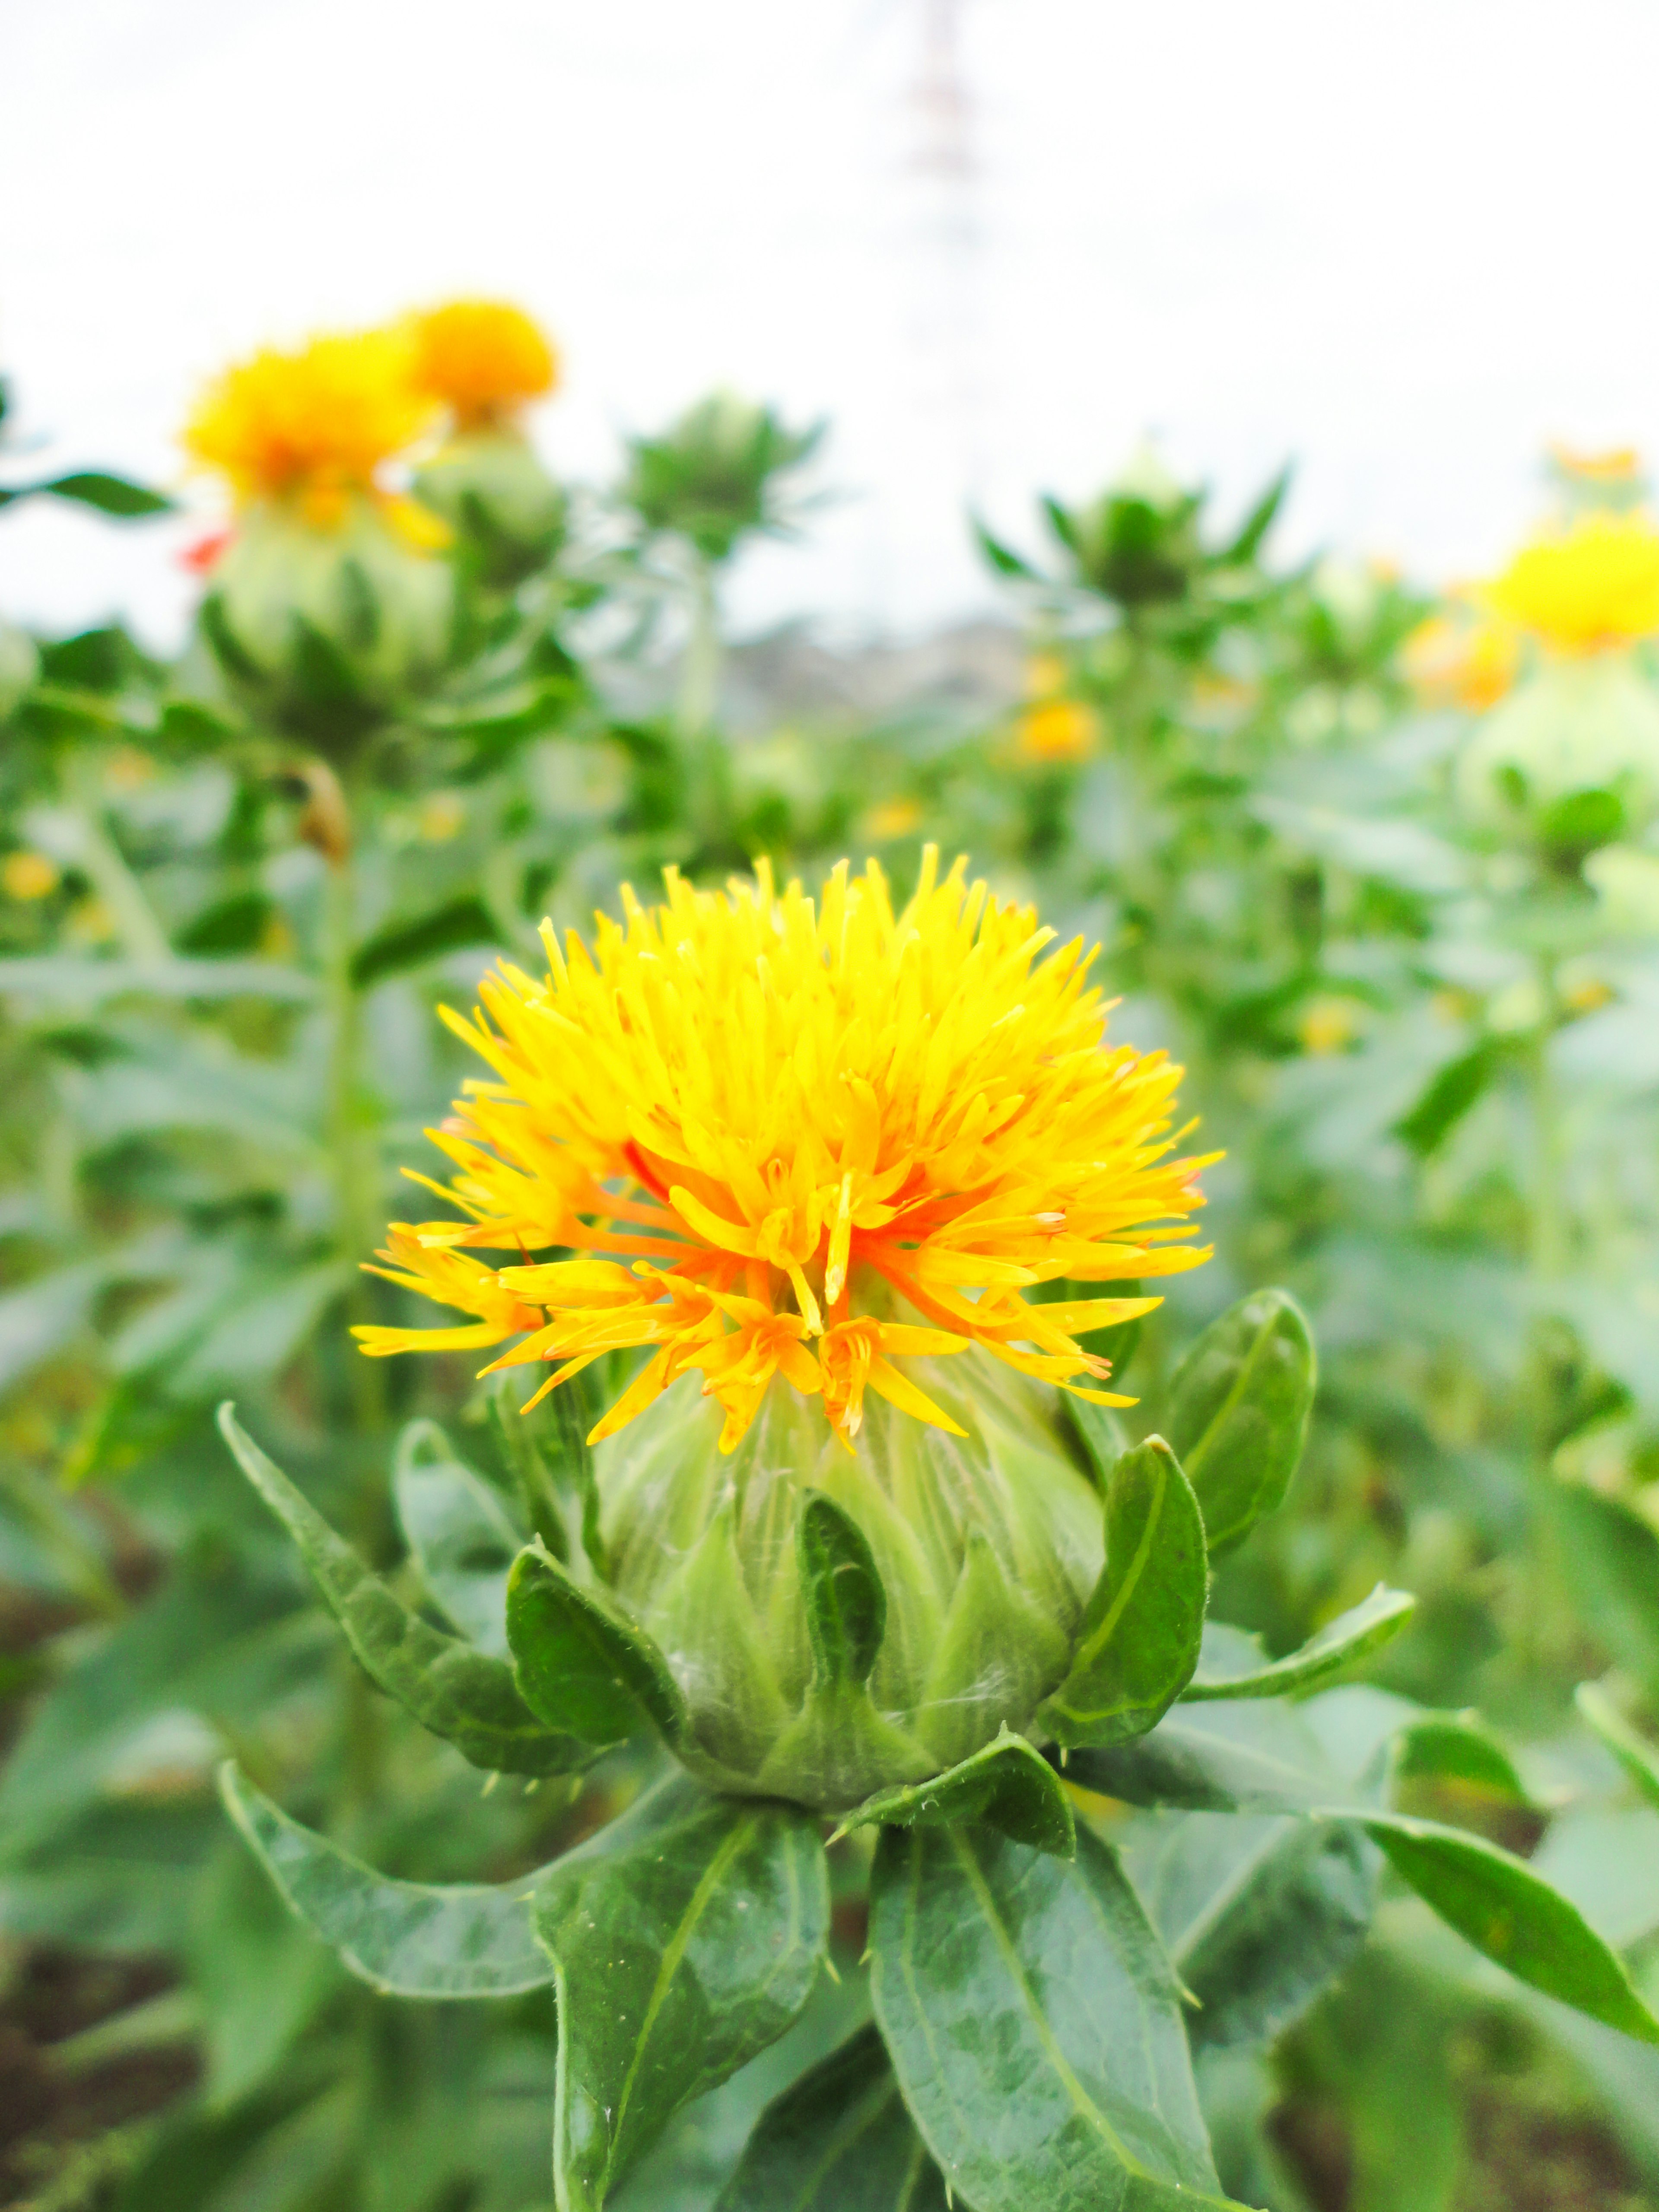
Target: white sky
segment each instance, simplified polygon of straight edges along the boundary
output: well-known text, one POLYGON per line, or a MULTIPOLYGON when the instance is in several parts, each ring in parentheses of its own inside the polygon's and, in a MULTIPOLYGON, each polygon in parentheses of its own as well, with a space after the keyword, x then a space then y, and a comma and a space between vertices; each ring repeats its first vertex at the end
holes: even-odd
MULTIPOLYGON (((549 456, 572 474, 603 474, 625 428, 648 428, 720 381, 836 424, 821 475, 848 495, 798 548, 759 550, 737 580, 736 613, 750 625, 811 610, 864 628, 907 629, 985 603, 961 520, 970 495, 1010 534, 1030 538, 1031 494, 1095 490, 1149 427, 1232 508, 1289 453, 1301 463, 1287 543, 1376 550, 1442 576, 1490 564, 1534 508, 1542 441, 1659 443, 1659 166, 1654 158, 1659 8, 1634 0, 957 0, 972 177, 955 191, 918 162, 933 129, 919 101, 927 0, 7 0, 0 13, 0 353, 27 422, 54 433, 53 465, 100 462, 175 481, 174 428, 203 375, 253 345, 465 290, 516 295, 549 323, 566 352, 568 386, 541 421, 549 456)), ((173 524, 128 531, 39 507, 0 519, 0 611, 58 626, 127 608, 154 638, 175 633, 188 597, 173 524)))

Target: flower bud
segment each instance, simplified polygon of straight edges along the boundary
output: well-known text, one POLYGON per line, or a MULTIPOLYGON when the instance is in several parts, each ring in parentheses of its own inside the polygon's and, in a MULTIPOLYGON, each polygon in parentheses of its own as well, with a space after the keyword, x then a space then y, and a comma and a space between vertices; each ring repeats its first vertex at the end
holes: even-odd
POLYGON ((711 1787, 783 1797, 833 1814, 889 1785, 925 1779, 993 1741, 1004 1724, 1020 1729, 1061 1677, 1103 1559, 1102 1502, 1063 1428, 1053 1389, 971 1355, 914 1364, 915 1380, 967 1434, 954 1437, 872 1395, 853 1451, 831 1432, 821 1405, 774 1379, 757 1418, 733 1453, 720 1453, 722 1409, 685 1379, 596 1454, 605 1538, 614 1588, 663 1650, 686 1699, 690 1723, 682 1758, 711 1787), (885 1624, 867 1680, 826 1680, 815 1658, 799 1534, 803 1508, 814 1492, 829 1497, 864 1535, 886 1595, 885 1624))
POLYGON ((483 583, 498 589, 509 589, 551 560, 564 535, 567 504, 562 490, 543 465, 527 439, 512 425, 493 423, 458 431, 418 472, 415 481, 420 500, 442 520, 475 556, 483 583))
POLYGON ((1602 842, 1650 819, 1659 805, 1659 698, 1622 653, 1550 661, 1483 720, 1458 763, 1460 794, 1474 812, 1550 840, 1552 814, 1584 793, 1610 793, 1605 833, 1590 842, 1602 842))
POLYGON ((296 501, 272 500, 251 506, 212 572, 212 590, 204 617, 208 636, 231 677, 264 693, 281 719, 312 732, 319 714, 350 708, 374 717, 436 673, 449 655, 453 623, 453 578, 449 565, 416 541, 421 527, 434 535, 439 526, 422 515, 413 532, 403 521, 403 510, 376 495, 342 492, 337 519, 313 520, 296 501))

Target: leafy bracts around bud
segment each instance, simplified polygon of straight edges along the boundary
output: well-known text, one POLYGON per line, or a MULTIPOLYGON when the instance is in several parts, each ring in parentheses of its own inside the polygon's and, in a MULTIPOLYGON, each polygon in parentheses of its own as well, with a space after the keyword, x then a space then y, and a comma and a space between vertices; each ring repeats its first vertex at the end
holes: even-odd
POLYGON ((514 427, 494 424, 457 432, 416 474, 414 487, 422 502, 442 519, 475 562, 481 581, 495 589, 509 589, 550 560, 564 538, 568 503, 564 493, 543 465, 528 440, 514 427))
POLYGON ((684 1382, 596 1455, 605 1547, 617 1595, 664 1654, 684 1700, 686 1721, 678 1754, 709 1786, 846 1812, 879 1790, 929 1780, 994 1741, 1004 1728, 1022 1731, 1066 1671, 1103 1555, 1102 1504, 1050 1393, 976 1360, 962 1359, 927 1373, 923 1387, 967 1433, 958 1437, 923 1425, 880 1401, 869 1401, 855 1454, 831 1434, 820 1408, 775 1381, 751 1431, 731 1455, 720 1453, 720 1410, 684 1382))

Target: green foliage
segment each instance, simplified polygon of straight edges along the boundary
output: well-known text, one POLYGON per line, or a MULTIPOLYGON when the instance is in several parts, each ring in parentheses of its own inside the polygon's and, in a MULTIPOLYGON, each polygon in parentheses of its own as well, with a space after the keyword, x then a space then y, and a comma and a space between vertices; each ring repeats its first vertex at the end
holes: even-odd
POLYGON ((1259 1519, 1280 1505, 1304 1448, 1315 1389, 1316 1362, 1306 1320, 1288 1294, 1272 1291, 1247 1298, 1212 1323, 1189 1352, 1170 1382, 1170 1438, 1199 1500, 1211 1553, 1219 1554, 1242 1540, 1259 1519))

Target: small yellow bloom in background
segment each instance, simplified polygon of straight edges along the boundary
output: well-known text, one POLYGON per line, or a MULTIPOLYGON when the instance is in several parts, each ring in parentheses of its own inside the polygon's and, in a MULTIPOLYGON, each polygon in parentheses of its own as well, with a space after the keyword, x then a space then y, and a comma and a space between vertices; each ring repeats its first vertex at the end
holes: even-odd
POLYGON ((295 351, 265 349, 226 371, 208 387, 184 432, 184 445, 195 460, 226 477, 240 503, 274 498, 297 498, 309 522, 324 528, 344 520, 352 493, 371 490, 380 466, 432 428, 438 415, 437 401, 413 382, 413 349, 406 335, 386 331, 319 335, 295 351))
POLYGON ((421 389, 451 409, 458 428, 475 428, 513 416, 526 404, 552 392, 558 380, 558 358, 544 333, 524 311, 508 304, 480 300, 459 300, 410 318, 416 358, 415 374, 421 389))
POLYGON ((1163 1054, 1105 1043, 1106 1012, 1080 939, 1057 950, 1031 909, 999 902, 957 862, 942 881, 930 846, 913 899, 896 914, 882 871, 836 866, 814 902, 795 881, 780 894, 765 864, 722 893, 695 890, 670 869, 665 904, 647 908, 624 886, 623 923, 599 917, 592 945, 542 928, 550 972, 540 981, 507 963, 484 980, 475 1019, 446 1018, 492 1068, 432 1138, 459 1171, 441 1194, 463 1218, 391 1229, 386 1278, 475 1318, 455 1328, 358 1328, 368 1355, 514 1345, 493 1365, 552 1364, 538 1397, 616 1347, 648 1348, 652 1355, 592 1434, 613 1435, 692 1370, 725 1413, 722 1449, 736 1448, 775 1376, 823 1406, 830 1429, 852 1449, 870 1392, 931 1426, 963 1432, 897 1362, 972 1352, 1104 1404, 1109 1366, 1076 1340, 1158 1303, 1135 1296, 1036 1304, 1026 1293, 1060 1277, 1090 1284, 1172 1274, 1208 1257, 1188 1243, 1205 1158, 1173 1157, 1177 1067, 1163 1054))
POLYGON ((1487 605, 1562 654, 1583 655, 1622 647, 1659 632, 1659 532, 1644 515, 1596 508, 1584 514, 1563 531, 1538 539, 1518 553, 1486 592, 1487 605))
POLYGON ((115 792, 127 792, 138 788, 153 778, 155 773, 155 763, 150 756, 136 746, 124 745, 115 749, 107 757, 104 765, 104 781, 106 787, 115 792))
POLYGON ((1305 1051, 1315 1056, 1331 1056, 1344 1050, 1359 1035, 1359 1024, 1353 1003, 1340 997, 1328 996, 1312 999, 1303 1010, 1298 1023, 1298 1036, 1305 1051))
POLYGON ((112 913, 101 899, 94 896, 82 899, 74 908, 69 919, 67 933, 72 942, 98 945, 111 940, 118 934, 118 927, 112 913))
POLYGON ((1025 688, 1027 699, 1038 700, 1060 694, 1066 687, 1068 672, 1066 663, 1061 655, 1053 651, 1042 650, 1033 653, 1027 660, 1025 670, 1025 688))
POLYGON ((1087 758, 1096 749, 1099 734, 1099 719, 1090 707, 1076 700, 1059 697, 1040 700, 1022 711, 1016 725, 1016 746, 1020 756, 1028 762, 1047 763, 1073 763, 1087 758))
POLYGON ((48 855, 25 848, 8 854, 0 868, 0 881, 8 897, 17 902, 34 902, 48 897, 57 890, 61 880, 61 870, 48 855))
POLYGON ((1522 634, 1510 623, 1459 611, 1430 617, 1408 635, 1401 651, 1405 678, 1425 705, 1457 707, 1472 713, 1482 713, 1498 703, 1512 687, 1521 666, 1522 634))
POLYGON ((1586 1013, 1596 1011, 1613 1001, 1615 994, 1610 986, 1600 976, 1588 975, 1570 982, 1563 988, 1562 996, 1565 1005, 1575 1013, 1586 1013))
POLYGON ((1549 447, 1550 463, 1559 476, 1580 484, 1612 489, 1633 488, 1641 483, 1643 472, 1639 453, 1635 447, 1626 447, 1595 452, 1580 452, 1558 441, 1549 447))
POLYGON ((901 840, 911 835, 920 824, 922 812, 919 803, 913 799, 900 798, 883 801, 870 810, 864 820, 863 834, 871 842, 879 843, 901 840))
POLYGON ((447 792, 432 793, 422 801, 416 817, 417 835, 422 842, 428 843, 446 842, 453 839, 465 825, 466 816, 465 805, 457 794, 447 792))

